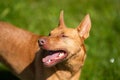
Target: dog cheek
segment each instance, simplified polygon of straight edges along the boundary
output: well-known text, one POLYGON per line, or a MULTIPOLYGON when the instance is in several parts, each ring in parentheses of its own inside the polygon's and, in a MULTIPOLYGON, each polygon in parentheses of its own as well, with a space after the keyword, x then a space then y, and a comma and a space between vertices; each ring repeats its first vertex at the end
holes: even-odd
POLYGON ((64 42, 64 45, 67 50, 72 54, 74 54, 77 50, 78 52, 79 47, 79 43, 78 43, 75 41, 70 39, 66 39, 62 42, 64 42))

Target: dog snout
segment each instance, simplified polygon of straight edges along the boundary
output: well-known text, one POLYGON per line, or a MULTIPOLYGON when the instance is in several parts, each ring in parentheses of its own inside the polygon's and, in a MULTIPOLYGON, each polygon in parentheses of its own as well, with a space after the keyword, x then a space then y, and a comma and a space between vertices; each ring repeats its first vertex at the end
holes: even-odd
POLYGON ((44 46, 42 45, 46 44, 46 40, 44 39, 39 39, 38 42, 40 46, 44 46))

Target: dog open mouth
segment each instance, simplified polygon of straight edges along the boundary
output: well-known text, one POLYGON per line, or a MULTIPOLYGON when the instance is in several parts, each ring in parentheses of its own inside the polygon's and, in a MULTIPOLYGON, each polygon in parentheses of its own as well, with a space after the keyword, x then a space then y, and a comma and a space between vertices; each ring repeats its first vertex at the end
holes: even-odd
POLYGON ((43 63, 46 67, 50 67, 57 64, 58 63, 64 60, 67 56, 67 51, 63 50, 53 50, 55 51, 51 50, 45 50, 43 54, 42 63, 43 61, 43 63))

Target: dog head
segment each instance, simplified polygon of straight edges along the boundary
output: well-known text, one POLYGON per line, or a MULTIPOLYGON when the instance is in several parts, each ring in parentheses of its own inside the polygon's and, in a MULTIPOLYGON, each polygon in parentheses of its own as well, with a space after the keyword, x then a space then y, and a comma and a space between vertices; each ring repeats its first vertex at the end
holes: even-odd
POLYGON ((42 56, 43 55, 42 61, 45 66, 50 67, 57 64, 58 63, 63 61, 67 61, 70 58, 79 53, 79 56, 76 57, 81 57, 81 56, 85 57, 84 41, 87 37, 88 39, 90 29, 91 27, 91 23, 89 15, 86 15, 85 17, 77 28, 73 29, 74 28, 67 28, 65 24, 64 25, 63 12, 62 10, 60 14, 59 24, 57 28, 53 29, 50 33, 48 37, 42 37, 38 42, 40 46, 41 50, 43 50, 42 56))

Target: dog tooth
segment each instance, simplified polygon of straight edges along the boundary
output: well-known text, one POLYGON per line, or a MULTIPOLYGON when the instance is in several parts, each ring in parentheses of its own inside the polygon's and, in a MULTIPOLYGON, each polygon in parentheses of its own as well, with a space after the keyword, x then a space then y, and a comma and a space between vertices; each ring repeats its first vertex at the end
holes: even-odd
POLYGON ((61 57, 65 54, 63 53, 61 53, 60 52, 59 57, 61 57))
POLYGON ((48 61, 49 62, 51 62, 50 58, 48 61))

